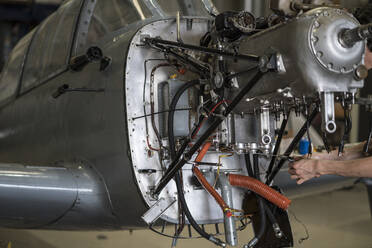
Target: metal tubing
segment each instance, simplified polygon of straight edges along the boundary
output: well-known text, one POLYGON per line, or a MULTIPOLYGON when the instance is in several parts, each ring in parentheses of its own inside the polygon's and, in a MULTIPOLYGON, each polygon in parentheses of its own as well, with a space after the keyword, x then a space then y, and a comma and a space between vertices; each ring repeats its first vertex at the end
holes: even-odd
MULTIPOLYGON (((173 161, 169 167, 169 168, 165 174, 161 179, 158 185, 153 193, 154 196, 158 195, 161 191, 176 174, 186 163, 200 147, 210 136, 215 130, 223 121, 223 118, 217 118, 199 139, 195 143, 182 159, 173 161)), ((262 77, 265 73, 258 71, 248 84, 245 85, 245 86, 234 99, 224 112, 223 117, 227 117, 242 99, 256 84, 262 77)))
MULTIPOLYGON (((237 234, 236 229, 235 218, 234 216, 230 216, 224 215, 225 241, 231 246, 236 246, 237 244, 237 234)), ((222 196, 222 197, 226 203, 230 208, 233 208, 232 188, 229 182, 227 177, 224 173, 219 176, 219 185, 221 190, 222 196)))
POLYGON ((277 166, 273 172, 269 177, 266 182, 267 185, 271 185, 270 184, 276 175, 280 170, 284 164, 287 159, 293 151, 296 146, 306 132, 308 127, 317 115, 318 113, 318 107, 315 107, 309 118, 304 124, 301 128, 288 147, 285 152, 282 159, 279 162, 277 166))
POLYGON ((226 58, 229 58, 242 60, 246 60, 254 62, 259 62, 259 57, 255 55, 239 54, 221 51, 221 50, 203 47, 192 45, 171 41, 155 38, 145 38, 145 42, 152 43, 150 44, 155 44, 164 45, 169 47, 173 47, 191 50, 198 51, 209 54, 222 56, 226 58))
POLYGON ((285 131, 285 129, 287 125, 290 113, 291 112, 288 112, 287 116, 288 117, 283 119, 279 132, 275 145, 272 157, 267 171, 267 177, 270 175, 274 166, 275 160, 276 162, 276 157, 278 153, 283 135, 285 131))

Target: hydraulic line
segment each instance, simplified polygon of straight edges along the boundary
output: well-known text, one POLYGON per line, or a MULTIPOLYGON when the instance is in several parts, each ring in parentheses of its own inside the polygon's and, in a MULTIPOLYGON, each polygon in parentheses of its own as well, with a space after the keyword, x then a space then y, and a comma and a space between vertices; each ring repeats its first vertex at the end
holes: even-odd
MULTIPOLYGON (((177 186, 178 200, 181 202, 182 210, 185 214, 189 222, 193 227, 198 234, 217 245, 224 247, 226 245, 222 241, 207 233, 201 228, 199 226, 193 217, 189 209, 185 199, 181 178, 179 173, 175 174, 176 188, 177 186)), ((168 134, 170 154, 172 160, 175 159, 176 155, 174 135, 173 127, 174 125, 174 113, 178 102, 181 96, 186 90, 199 84, 199 80, 193 80, 183 85, 177 92, 175 96, 174 96, 170 105, 170 109, 168 119, 168 134)), ((179 236, 178 230, 175 236, 179 236)))
MULTIPOLYGON (((275 217, 271 210, 268 206, 268 204, 265 199, 264 199, 256 193, 257 200, 259 204, 260 207, 263 206, 263 209, 260 208, 260 211, 263 211, 266 215, 271 223, 276 236, 278 238, 282 236, 282 233, 275 217)), ((258 158, 259 154, 254 154, 253 156, 254 168, 255 178, 260 181, 259 170, 259 165, 258 167, 259 162, 258 158)), ((259 241, 262 237, 261 232, 264 232, 267 224, 265 218, 264 222, 261 218, 261 226, 259 234, 256 237, 259 241)), ((288 205, 290 204, 290 200, 288 199, 289 202, 288 205)), ((254 241, 254 240, 255 239, 251 240, 254 241)))
POLYGON ((268 178, 268 177, 271 173, 275 163, 281 143, 284 132, 287 125, 290 113, 289 111, 288 114, 287 113, 286 118, 283 119, 278 135, 272 157, 268 168, 266 177, 268 178))
POLYGON ((254 174, 252 168, 250 157, 250 153, 248 153, 244 155, 245 157, 246 166, 248 174, 250 177, 254 177, 254 174))
POLYGON ((215 130, 232 111, 249 91, 251 90, 262 77, 264 73, 258 70, 258 71, 248 84, 246 84, 242 90, 238 94, 228 106, 223 115, 223 117, 218 117, 205 132, 195 143, 185 155, 179 161, 175 160, 172 162, 169 168, 161 179, 158 185, 152 194, 158 195, 161 191, 175 175, 188 161, 192 156, 200 147, 212 134, 215 130))
POLYGON ((342 155, 344 152, 344 147, 346 142, 348 141, 352 127, 352 123, 349 108, 348 110, 348 106, 343 106, 344 112, 344 120, 345 128, 344 133, 340 142, 338 152, 338 156, 342 156, 342 155))
POLYGON ((177 173, 176 177, 175 177, 178 195, 178 198, 181 202, 182 207, 183 205, 183 210, 189 222, 198 233, 200 235, 204 238, 210 241, 219 246, 225 247, 227 245, 219 239, 205 232, 197 223, 193 217, 187 206, 186 200, 185 199, 183 190, 181 184, 179 175, 177 173))
POLYGON ((191 81, 186 83, 182 86, 179 89, 176 93, 172 100, 169 108, 168 121, 168 132, 169 146, 171 151, 170 155, 173 162, 176 158, 177 154, 176 155, 175 144, 174 133, 173 129, 174 121, 174 113, 178 102, 183 93, 188 89, 195 86, 199 84, 201 82, 198 80, 193 80, 191 81))
MULTIPOLYGON (((265 203, 263 198, 257 195, 256 194, 257 199, 260 216, 260 224, 261 222, 260 228, 256 235, 248 244, 248 248, 253 247, 254 247, 263 236, 265 232, 266 228, 266 220, 265 203)), ((259 180, 260 179, 258 154, 253 154, 253 159, 254 173, 256 180, 259 180)))
POLYGON ((322 131, 322 140, 325 148, 328 154, 329 152, 330 154, 331 150, 330 145, 329 145, 327 137, 326 131, 322 131))
POLYGON ((318 106, 316 106, 311 114, 299 131, 293 139, 289 146, 286 150, 284 154, 282 159, 279 162, 277 166, 274 171, 273 171, 269 177, 266 182, 267 185, 270 185, 272 181, 283 166, 287 159, 293 151, 296 146, 303 136, 307 131, 308 126, 310 126, 311 122, 314 120, 318 113, 318 106))

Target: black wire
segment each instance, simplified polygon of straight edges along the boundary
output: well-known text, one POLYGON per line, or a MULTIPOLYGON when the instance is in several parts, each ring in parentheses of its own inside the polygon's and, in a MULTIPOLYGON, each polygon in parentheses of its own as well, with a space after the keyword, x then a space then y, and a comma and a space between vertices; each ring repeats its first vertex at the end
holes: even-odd
MULTIPOLYGON (((311 158, 312 152, 312 141, 310 135, 310 123, 309 121, 305 122, 307 123, 307 135, 309 144, 308 151, 308 156, 310 156, 311 158)), ((308 109, 306 109, 306 118, 308 121, 309 117, 309 113, 311 106, 310 104, 309 109, 306 105, 304 106, 308 109)))
POLYGON ((250 157, 250 153, 248 153, 244 155, 245 157, 246 166, 248 174, 251 177, 255 177, 254 173, 253 173, 251 161, 250 157))
MULTIPOLYGON (((150 116, 151 116, 151 114, 148 114, 140 116, 136 117, 133 117, 132 120, 135 120, 143 118, 150 116)), ((155 112, 152 114, 157 115, 165 113, 169 113, 171 111, 169 110, 162 110, 164 111, 155 112)), ((176 112, 179 111, 188 111, 192 109, 193 108, 181 108, 173 110, 176 112)))
POLYGON ((326 132, 324 131, 322 131, 322 140, 325 148, 328 154, 329 152, 330 154, 331 150, 330 145, 329 145, 326 132))
POLYGON ((265 211, 266 213, 269 220, 270 220, 271 224, 277 224, 277 221, 272 211, 268 205, 268 204, 266 201, 264 205, 265 211))
MULTIPOLYGON (((168 132, 169 146, 170 154, 172 161, 176 158, 177 154, 176 153, 175 145, 174 128, 174 109, 176 109, 177 104, 181 96, 186 90, 199 84, 201 82, 198 80, 194 80, 184 84, 179 90, 178 90, 173 98, 169 108, 170 110, 168 118, 168 132)), ((177 185, 178 200, 181 202, 182 210, 185 214, 189 222, 198 233, 204 238, 216 244, 216 241, 221 243, 223 243, 216 238, 209 234, 199 226, 193 217, 190 211, 186 202, 182 185, 181 178, 179 172, 175 174, 176 187, 177 185)), ((179 234, 175 235, 176 238, 179 234)))
MULTIPOLYGON (((159 231, 154 228, 154 224, 151 224, 149 227, 149 229, 157 234, 161 235, 168 238, 186 239, 198 239, 203 238, 202 236, 192 237, 177 236, 177 237, 173 235, 166 234, 160 231, 159 231)), ((218 235, 222 235, 220 234, 215 234, 218 235)))
POLYGON ((308 229, 306 225, 299 219, 297 217, 293 211, 289 210, 288 211, 294 218, 298 223, 302 225, 305 231, 305 237, 300 238, 298 241, 299 245, 300 244, 304 243, 302 242, 308 240, 310 237, 308 229))
POLYGON ((344 120, 345 128, 343 136, 340 143, 339 148, 338 155, 341 156, 341 155, 344 151, 345 142, 347 142, 349 138, 350 133, 352 128, 352 124, 350 115, 350 111, 347 109, 347 105, 346 104, 343 106, 344 112, 344 120))
MULTIPOLYGON (((258 205, 260 216, 260 224, 261 222, 260 228, 255 237, 249 243, 256 239, 258 241, 262 238, 265 233, 266 227, 266 218, 265 203, 264 199, 256 194, 257 202, 258 200, 258 205)), ((260 180, 259 166, 259 155, 257 154, 253 154, 253 165, 255 178, 258 180, 260 180)))
MULTIPOLYGON (((169 148, 170 152, 171 160, 174 160, 176 156, 175 140, 174 133, 174 115, 177 104, 181 96, 186 90, 199 84, 199 80, 193 80, 193 81, 185 83, 176 93, 172 100, 171 104, 170 105, 170 109, 168 117, 168 132, 169 148)), ((180 192, 184 193, 183 192, 183 191, 181 175, 180 173, 176 175, 176 179, 177 189, 179 197, 180 199, 180 192), (178 189, 180 185, 181 190, 180 191, 178 189)), ((185 213, 184 208, 188 208, 188 206, 183 204, 182 205, 182 201, 180 201, 180 205, 181 217, 184 221, 185 215, 184 216, 185 213)), ((183 227, 180 227, 177 231, 176 229, 175 236, 173 242, 174 244, 176 241, 178 236, 179 236, 183 229, 183 227)))

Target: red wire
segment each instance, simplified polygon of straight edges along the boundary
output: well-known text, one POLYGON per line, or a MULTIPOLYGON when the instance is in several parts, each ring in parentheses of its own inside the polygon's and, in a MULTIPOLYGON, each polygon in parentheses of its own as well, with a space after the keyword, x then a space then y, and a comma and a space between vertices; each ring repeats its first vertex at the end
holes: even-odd
POLYGON ((204 125, 205 121, 209 118, 211 114, 215 112, 215 111, 221 104, 229 102, 227 100, 223 100, 219 102, 212 108, 212 110, 208 113, 208 117, 206 117, 208 118, 204 117, 201 123, 195 133, 192 137, 192 139, 194 139, 200 130, 203 125, 204 125))
POLYGON ((209 115, 213 113, 214 113, 214 112, 221 104, 226 103, 227 103, 227 100, 223 100, 219 102, 212 108, 212 109, 209 114, 209 115))
POLYGON ((151 146, 149 139, 149 137, 147 134, 146 139, 148 148, 153 151, 160 151, 160 149, 155 148, 151 146))

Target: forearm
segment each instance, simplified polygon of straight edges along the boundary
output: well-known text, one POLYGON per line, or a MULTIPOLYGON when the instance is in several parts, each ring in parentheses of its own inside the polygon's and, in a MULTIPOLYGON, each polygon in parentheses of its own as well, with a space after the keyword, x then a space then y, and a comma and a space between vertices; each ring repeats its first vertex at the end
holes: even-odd
POLYGON ((342 156, 338 156, 338 150, 334 150, 327 154, 320 155, 319 157, 313 157, 316 159, 336 160, 338 161, 343 160, 352 160, 362 158, 366 156, 363 153, 363 147, 365 142, 360 142, 362 143, 351 144, 347 145, 344 150, 344 154, 343 152, 342 156))
POLYGON ((372 177, 372 157, 366 157, 366 158, 350 160, 340 161, 324 161, 319 160, 317 164, 317 172, 321 175, 336 175, 348 177, 372 177))

